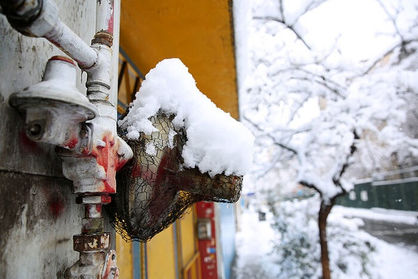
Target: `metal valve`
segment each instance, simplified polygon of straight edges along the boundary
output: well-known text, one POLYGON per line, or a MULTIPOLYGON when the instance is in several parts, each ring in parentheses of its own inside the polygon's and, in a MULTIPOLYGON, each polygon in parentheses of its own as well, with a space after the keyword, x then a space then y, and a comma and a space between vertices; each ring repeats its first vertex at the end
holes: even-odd
POLYGON ((28 138, 34 141, 47 143, 55 145, 81 153, 88 152, 89 148, 92 131, 92 126, 84 122, 97 116, 97 109, 89 101, 86 96, 79 92, 76 87, 76 67, 74 63, 71 59, 61 56, 54 56, 47 63, 44 76, 43 81, 39 83, 26 88, 20 92, 11 95, 9 103, 25 115, 25 131, 28 138))

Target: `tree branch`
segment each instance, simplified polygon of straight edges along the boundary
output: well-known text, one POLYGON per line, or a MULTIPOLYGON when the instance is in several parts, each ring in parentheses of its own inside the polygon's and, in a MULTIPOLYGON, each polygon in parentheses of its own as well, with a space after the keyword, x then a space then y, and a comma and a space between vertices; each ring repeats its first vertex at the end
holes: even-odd
POLYGON ((256 16, 252 18, 258 20, 274 21, 280 23, 290 30, 291 32, 295 34, 298 39, 303 43, 308 50, 311 50, 311 48, 303 38, 296 30, 293 25, 288 24, 286 21, 277 17, 269 16, 256 16))
POLYGON ((334 88, 329 85, 324 81, 319 80, 315 79, 309 79, 306 77, 292 77, 291 79, 299 80, 303 81, 314 82, 326 88, 330 91, 334 93, 336 95, 341 98, 344 98, 344 96, 338 91, 339 90, 334 88))
MULTIPOLYGON (((298 154, 298 151, 295 149, 283 143, 278 141, 274 136, 269 133, 266 133, 265 136, 266 136, 273 140, 273 143, 286 150, 296 155, 298 154)), ((261 132, 265 132, 264 131, 259 125, 255 123, 245 115, 244 114, 243 118, 258 130, 261 132)))
POLYGON ((381 62, 383 58, 384 58, 391 53, 397 48, 399 47, 404 48, 409 44, 413 42, 417 42, 418 40, 418 39, 414 39, 410 40, 402 41, 394 46, 388 50, 381 56, 372 63, 364 72, 359 75, 358 75, 354 77, 363 76, 369 74, 376 66, 379 62, 381 62))
POLYGON ((283 0, 279 0, 279 7, 280 15, 284 23, 285 21, 286 23, 285 15, 284 15, 283 0))
POLYGON ((344 188, 342 186, 340 181, 342 176, 350 165, 350 158, 353 156, 357 149, 356 144, 357 142, 360 138, 357 133, 356 130, 353 130, 353 134, 354 138, 352 143, 350 147, 350 151, 348 155, 346 157, 344 163, 341 168, 339 172, 335 176, 334 174, 333 180, 334 184, 338 186, 345 192, 346 192, 344 188))
POLYGON ((387 9, 385 5, 379 0, 376 0, 383 10, 388 17, 392 24, 395 30, 395 31, 400 38, 401 42, 405 41, 403 36, 399 29, 395 19, 390 13, 387 9))

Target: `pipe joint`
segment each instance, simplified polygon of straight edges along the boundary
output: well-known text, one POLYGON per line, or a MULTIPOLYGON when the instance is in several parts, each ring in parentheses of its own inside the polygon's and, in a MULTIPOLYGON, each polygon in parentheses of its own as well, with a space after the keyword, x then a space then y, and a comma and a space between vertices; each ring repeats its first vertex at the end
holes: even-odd
POLYGON ((90 68, 85 70, 88 75, 87 83, 86 84, 87 90, 87 94, 90 101, 97 101, 99 100, 108 102, 109 98, 111 86, 112 62, 111 64, 112 56, 112 49, 108 46, 100 43, 92 44, 92 48, 97 54, 97 60, 95 64, 90 68))
POLYGON ((25 31, 40 15, 42 11, 43 5, 43 0, 23 1, 25 0, 6 1, 2 0, 0 3, 0 12, 6 15, 10 24, 15 28, 26 35, 31 35, 25 31))

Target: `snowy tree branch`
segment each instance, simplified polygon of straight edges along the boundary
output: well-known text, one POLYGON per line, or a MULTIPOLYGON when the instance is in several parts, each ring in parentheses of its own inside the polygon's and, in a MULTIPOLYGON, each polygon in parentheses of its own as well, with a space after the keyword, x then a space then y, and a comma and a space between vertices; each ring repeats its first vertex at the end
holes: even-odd
POLYGON ((314 79, 310 79, 307 77, 293 77, 290 79, 305 81, 310 82, 314 82, 326 88, 330 91, 336 95, 341 98, 344 98, 344 96, 340 93, 338 89, 332 87, 326 82, 322 80, 314 79))
POLYGON ((299 33, 294 27, 294 25, 291 25, 287 23, 284 19, 281 19, 277 17, 269 16, 256 16, 252 19, 270 21, 274 21, 280 23, 286 27, 288 29, 304 44, 307 49, 311 50, 311 48, 299 33))
POLYGON ((384 58, 393 52, 398 48, 405 49, 406 46, 414 42, 418 42, 418 39, 414 39, 410 40, 402 41, 391 48, 384 53, 377 59, 361 74, 358 76, 364 76, 370 73, 382 60, 384 58))
POLYGON ((355 129, 353 132, 353 141, 350 147, 350 151, 348 155, 347 155, 343 164, 339 172, 333 177, 333 181, 335 185, 339 186, 343 191, 344 192, 346 192, 344 188, 342 187, 341 182, 341 178, 342 176, 350 165, 350 160, 351 158, 357 150, 356 143, 360 138, 357 133, 355 129))
MULTIPOLYGON (((276 145, 296 155, 298 154, 297 150, 285 144, 278 141, 277 140, 274 136, 268 133, 264 135, 268 137, 273 141, 273 143, 276 145)), ((243 118, 259 131, 261 132, 265 132, 264 131, 261 127, 246 116, 244 114, 243 118)))
POLYGON ((396 21, 395 17, 391 15, 391 14, 386 7, 380 0, 376 0, 377 2, 381 7, 391 22, 394 28, 396 33, 400 38, 401 42, 405 41, 403 36, 399 29, 397 24, 396 21))

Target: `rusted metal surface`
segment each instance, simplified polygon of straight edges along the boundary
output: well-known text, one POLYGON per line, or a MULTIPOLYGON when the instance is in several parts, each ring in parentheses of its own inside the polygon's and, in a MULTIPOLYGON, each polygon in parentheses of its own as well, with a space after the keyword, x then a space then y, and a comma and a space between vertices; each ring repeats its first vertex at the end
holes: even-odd
POLYGON ((116 173, 132 156, 132 149, 117 135, 116 124, 117 113, 115 106, 108 100, 116 97, 111 95, 117 94, 117 90, 112 89, 112 62, 113 24, 114 12, 113 1, 97 1, 96 30, 98 30, 92 42, 92 48, 98 54, 94 65, 86 70, 88 77, 86 82, 88 99, 96 108, 99 113, 90 122, 93 128, 91 152, 85 154, 63 157, 63 172, 66 177, 73 180, 74 190, 81 198, 81 203, 85 204, 85 216, 81 235, 74 236, 74 250, 80 252, 80 260, 68 269, 68 278, 77 278, 78 273, 85 277, 90 271, 75 272, 88 266, 96 271, 99 264, 103 268, 97 278, 118 278, 118 272, 116 264, 116 254, 109 250, 109 234, 103 232, 102 213, 102 205, 110 202, 109 194, 116 193, 116 173), (86 254, 101 255, 103 251, 108 253, 105 260, 89 264, 83 263, 86 254), (92 196, 101 196, 101 200, 92 196))
POLYGON ((98 234, 87 234, 75 235, 73 238, 74 250, 80 252, 94 252, 105 251, 109 249, 110 242, 109 233, 100 233, 98 234))
POLYGON ((103 232, 104 226, 104 219, 102 218, 83 218, 82 223, 82 233, 85 234, 91 234, 103 232))
POLYGON ((109 47, 112 47, 113 43, 113 35, 105 31, 101 31, 96 33, 91 43, 94 44, 100 44, 105 45, 109 47))

